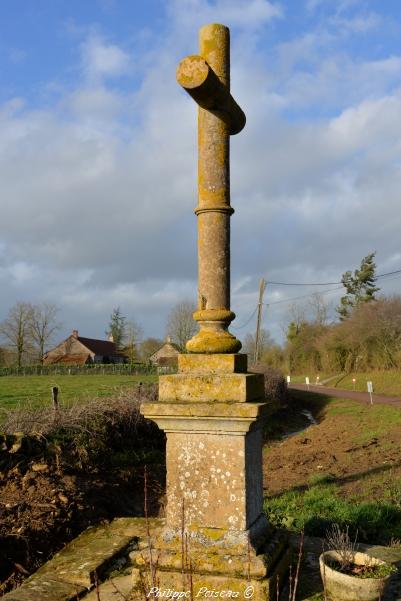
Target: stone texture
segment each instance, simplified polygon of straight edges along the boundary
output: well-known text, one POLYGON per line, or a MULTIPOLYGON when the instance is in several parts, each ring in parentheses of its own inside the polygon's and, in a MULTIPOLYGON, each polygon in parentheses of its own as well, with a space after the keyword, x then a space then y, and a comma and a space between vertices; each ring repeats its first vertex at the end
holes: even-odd
POLYGON ((204 402, 214 401, 241 402, 255 401, 264 399, 264 378, 263 374, 233 373, 232 374, 222 373, 201 374, 197 373, 178 373, 164 376, 160 378, 159 387, 159 401, 168 401, 193 402, 195 401, 204 402))
MULTIPOLYGON (((166 544, 160 538, 154 541, 153 562, 157 559, 157 567, 154 579, 160 591, 193 591, 193 598, 207 597, 205 589, 219 593, 223 591, 239 592, 243 599, 245 590, 249 592, 249 597, 258 601, 276 599, 276 591, 277 579, 280 583, 289 565, 290 554, 285 537, 279 536, 270 540, 257 556, 252 548, 234 547, 231 543, 221 547, 211 547, 205 542, 185 538, 185 544, 182 546, 178 538, 166 544)), ((132 552, 130 557, 134 565, 133 578, 134 587, 139 593, 145 584, 147 597, 151 598, 152 583, 150 579, 149 548, 142 548, 140 553, 132 552)))
POLYGON ((84 597, 85 601, 99 601, 99 597, 101 601, 123 601, 129 597, 133 586, 132 576, 130 572, 128 575, 118 575, 100 584, 97 591, 95 590, 92 591, 84 597))
POLYGON ((243 435, 172 432, 167 436, 167 521, 169 526, 179 528, 182 522, 182 508, 184 504, 184 521, 187 526, 201 526, 209 528, 231 528, 237 530, 246 530, 259 516, 262 503, 261 432, 257 430, 243 435))
POLYGON ((180 354, 178 358, 178 369, 180 373, 214 374, 227 373, 247 373, 247 354, 190 354, 180 354))
MULTIPOLYGON (((17 589, 2 597, 7 601, 76 601, 76 597, 93 586, 95 573, 101 581, 104 571, 111 566, 112 562, 122 555, 128 555, 129 551, 138 544, 140 539, 146 540, 147 528, 145 520, 141 518, 117 518, 109 524, 96 526, 88 529, 66 546, 17 589)), ((156 537, 164 524, 163 520, 151 519, 149 523, 153 533, 156 537)))
POLYGON ((66 546, 41 568, 37 571, 36 576, 56 577, 62 581, 89 587, 93 584, 95 571, 99 578, 109 563, 111 558, 115 558, 134 542, 135 538, 145 534, 143 520, 132 518, 119 518, 110 524, 97 526, 88 529, 66 546))
POLYGON ((79 595, 85 592, 85 587, 50 578, 45 578, 33 576, 19 588, 3 596, 2 599, 6 601, 75 601, 79 595))

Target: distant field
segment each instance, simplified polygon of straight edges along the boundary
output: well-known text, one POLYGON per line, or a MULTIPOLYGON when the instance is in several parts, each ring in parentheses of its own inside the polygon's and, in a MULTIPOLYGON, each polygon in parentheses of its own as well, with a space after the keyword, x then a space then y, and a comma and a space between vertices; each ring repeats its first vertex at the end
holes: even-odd
POLYGON ((43 404, 51 404, 51 388, 55 386, 59 387, 59 402, 67 404, 79 400, 85 400, 112 395, 118 388, 137 386, 139 382, 148 383, 157 381, 157 375, 64 375, 34 376, 0 376, 0 408, 8 409, 23 403, 29 403, 37 406, 43 404))
MULTIPOLYGON (((373 381, 374 392, 390 396, 399 396, 401 393, 401 370, 387 370, 385 371, 377 371, 353 373, 345 376, 336 376, 325 384, 330 387, 336 387, 340 389, 354 390, 363 392, 367 392, 367 381, 373 381), (355 386, 352 380, 355 378, 355 386)), ((291 383, 305 383, 305 376, 309 376, 311 386, 315 384, 317 375, 318 375, 321 382, 331 377, 330 374, 325 374, 307 373, 304 375, 297 375, 291 376, 291 383)))

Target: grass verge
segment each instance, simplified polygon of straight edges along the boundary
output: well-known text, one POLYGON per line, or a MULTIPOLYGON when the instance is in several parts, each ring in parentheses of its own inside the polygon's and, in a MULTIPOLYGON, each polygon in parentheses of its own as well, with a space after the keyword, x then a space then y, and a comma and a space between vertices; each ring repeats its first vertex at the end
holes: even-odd
POLYGON ((300 383, 305 384, 305 376, 308 376, 311 385, 316 385, 318 375, 320 383, 330 380, 325 384, 329 387, 336 387, 340 389, 363 392, 367 392, 367 381, 373 381, 374 393, 390 396, 401 396, 401 370, 392 370, 381 370, 364 372, 352 373, 335 377, 331 374, 311 372, 299 375, 291 375, 291 383, 300 383))
POLYGON ((289 491, 273 498, 266 499, 264 508, 269 520, 275 525, 299 532, 304 531, 306 535, 324 537, 327 530, 334 524, 339 524, 342 528, 348 525, 353 536, 357 535, 360 542, 388 543, 392 538, 401 538, 401 508, 387 502, 364 502, 357 504, 351 500, 342 498, 337 487, 334 483, 323 482, 322 483, 312 484, 304 491, 289 491))
POLYGON ((401 409, 384 405, 369 406, 351 400, 334 398, 303 391, 291 391, 292 398, 282 416, 281 432, 294 430, 294 414, 308 407, 319 423, 287 438, 267 434, 268 441, 264 449, 264 464, 266 493, 265 510, 272 523, 299 532, 303 529, 308 536, 323 536, 333 522, 348 527, 354 535, 358 530, 358 541, 384 543, 401 538, 401 449, 399 443, 401 436, 401 409))

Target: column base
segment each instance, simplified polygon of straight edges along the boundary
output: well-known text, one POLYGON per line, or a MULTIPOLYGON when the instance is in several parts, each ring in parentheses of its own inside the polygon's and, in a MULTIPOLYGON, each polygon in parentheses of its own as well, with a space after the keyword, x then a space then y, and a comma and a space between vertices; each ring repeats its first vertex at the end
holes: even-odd
POLYGON ((133 587, 139 598, 154 599, 159 598, 182 599, 223 598, 251 599, 255 601, 272 601, 276 599, 276 591, 287 571, 291 558, 287 537, 283 532, 274 531, 266 525, 265 536, 259 539, 260 546, 257 552, 250 543, 243 545, 247 532, 236 532, 217 529, 206 529, 196 532, 186 531, 179 534, 165 528, 153 539, 148 540, 142 539, 138 541, 138 549, 129 555, 133 565, 133 587))
POLYGON ((187 342, 186 347, 190 353, 204 353, 208 354, 215 353, 236 353, 241 349, 242 345, 240 341, 233 335, 229 332, 224 330, 214 331, 213 330, 201 329, 192 339, 187 342))

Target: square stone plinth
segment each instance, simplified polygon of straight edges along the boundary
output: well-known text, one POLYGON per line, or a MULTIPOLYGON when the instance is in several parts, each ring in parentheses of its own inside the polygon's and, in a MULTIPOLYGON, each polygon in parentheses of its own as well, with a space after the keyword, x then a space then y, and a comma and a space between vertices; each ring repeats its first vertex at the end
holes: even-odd
POLYGON ((262 513, 262 417, 269 408, 266 403, 142 403, 141 413, 156 422, 167 434, 166 466, 167 470, 167 524, 173 528, 180 527, 184 516, 186 526, 246 530, 262 513))
POLYGON ((244 435, 192 433, 177 432, 167 434, 167 506, 166 515, 169 526, 179 528, 184 517, 185 523, 188 527, 201 526, 209 528, 225 528, 239 530, 246 530, 259 516, 263 500, 262 495, 261 442, 261 433, 257 430, 244 435))
POLYGON ((202 402, 216 401, 231 402, 243 402, 263 400, 264 396, 264 374, 233 373, 220 373, 204 374, 192 372, 161 376, 159 380, 159 401, 202 402))
POLYGON ((247 354, 189 354, 180 354, 178 357, 178 371, 181 373, 217 374, 224 373, 247 373, 247 354))

